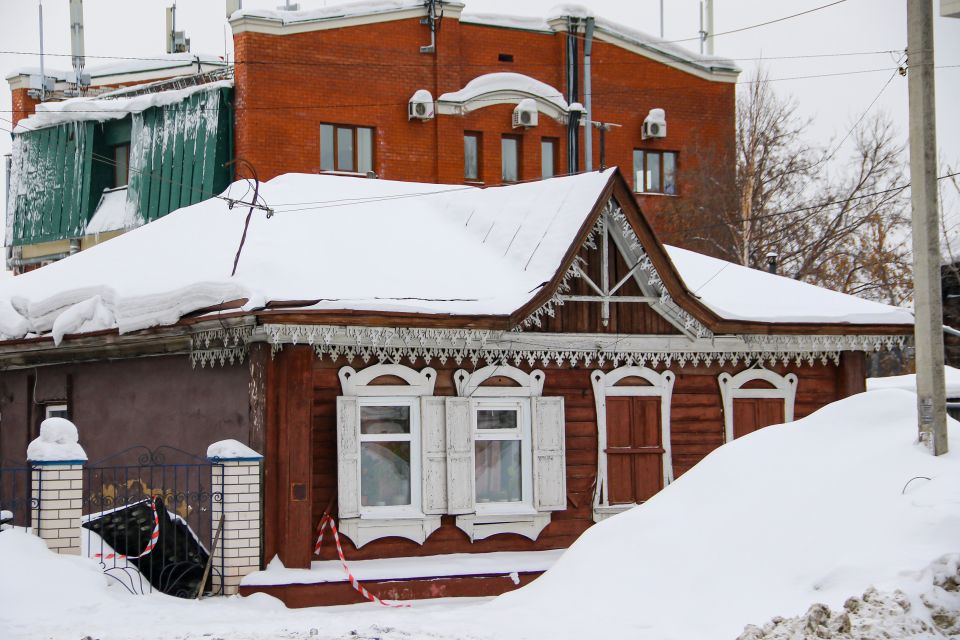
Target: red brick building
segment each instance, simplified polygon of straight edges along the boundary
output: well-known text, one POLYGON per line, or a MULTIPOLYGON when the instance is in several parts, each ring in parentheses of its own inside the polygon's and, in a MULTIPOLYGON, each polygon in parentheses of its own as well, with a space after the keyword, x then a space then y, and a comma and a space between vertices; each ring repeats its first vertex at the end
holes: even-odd
POLYGON ((617 165, 627 177, 642 209, 662 232, 670 229, 660 219, 678 210, 706 173, 719 184, 732 184, 734 177, 735 84, 739 71, 731 61, 701 55, 596 17, 590 38, 586 16, 557 15, 545 20, 462 14, 463 3, 436 2, 434 20, 427 2, 404 3, 364 4, 351 13, 350 5, 304 12, 242 11, 231 17, 236 54, 235 155, 254 164, 261 180, 287 172, 341 171, 396 180, 494 185, 617 165), (616 125, 606 130, 603 160, 599 129, 573 124, 577 103, 586 103, 584 52, 591 41, 592 121, 616 125), (644 122, 655 108, 664 110, 667 136, 644 136, 644 122), (538 115, 536 127, 514 126, 513 113, 523 99, 538 115), (417 91, 423 100, 424 118, 411 117, 408 104, 417 91), (586 132, 592 131, 592 163, 585 158, 586 132))

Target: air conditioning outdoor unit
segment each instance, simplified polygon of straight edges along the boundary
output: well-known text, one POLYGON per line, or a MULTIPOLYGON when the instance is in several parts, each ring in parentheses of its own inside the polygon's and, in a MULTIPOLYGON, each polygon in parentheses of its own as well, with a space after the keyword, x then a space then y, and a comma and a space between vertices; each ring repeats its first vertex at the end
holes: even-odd
POLYGON ((528 98, 520 101, 513 112, 512 119, 512 128, 526 128, 538 126, 538 111, 536 103, 533 99, 528 98))
POLYGON ((642 139, 648 139, 665 138, 667 134, 667 127, 665 117, 665 110, 657 108, 651 110, 643 122, 642 131, 642 139))
POLYGON ((435 112, 434 103, 432 95, 428 90, 420 89, 413 94, 408 103, 408 120, 429 120, 434 118, 435 112))

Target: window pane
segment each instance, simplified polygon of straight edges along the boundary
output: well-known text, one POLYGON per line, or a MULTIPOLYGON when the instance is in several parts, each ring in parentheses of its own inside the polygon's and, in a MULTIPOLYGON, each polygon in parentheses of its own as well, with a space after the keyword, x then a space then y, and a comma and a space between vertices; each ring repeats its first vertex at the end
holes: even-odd
POLYGON ((478 136, 474 135, 464 135, 464 178, 467 180, 479 180, 478 136))
POLYGON ((114 172, 114 187, 120 187, 128 184, 128 156, 129 148, 127 144, 114 147, 114 159, 115 163, 114 172))
POLYGON ((518 424, 518 411, 509 409, 507 410, 477 410, 477 429, 516 429, 518 424))
POLYGON ((357 128, 358 173, 366 173, 373 170, 373 130, 369 128, 357 128))
POLYGON ((676 154, 672 152, 665 152, 663 155, 663 192, 667 194, 676 195, 676 154))
POLYGON ((475 454, 477 476, 477 502, 520 502, 520 480, 521 476, 520 461, 520 440, 477 440, 475 454))
POLYGON ((555 176, 555 168, 554 164, 555 158, 555 148, 554 141, 550 140, 542 140, 541 147, 541 151, 542 157, 541 161, 542 171, 542 177, 546 178, 555 176))
POLYGON ((361 505, 366 506, 398 506, 411 504, 410 442, 361 442, 361 505))
POLYGON ((337 169, 343 171, 355 171, 354 156, 353 129, 337 127, 337 169))
POLYGON ((502 138, 501 142, 502 160, 502 182, 518 182, 518 141, 514 138, 502 138))
POLYGON ((646 183, 645 190, 649 192, 660 192, 660 153, 647 153, 646 154, 646 183))
POLYGON ((320 165, 321 170, 326 171, 331 171, 335 169, 334 152, 334 126, 323 123, 320 127, 321 156, 320 165))
POLYGON ((361 406, 361 434, 369 435, 382 434, 410 434, 410 406, 361 406))
POLYGON ((633 156, 634 174, 634 190, 641 193, 644 189, 644 175, 643 160, 644 152, 640 150, 634 150, 633 156))

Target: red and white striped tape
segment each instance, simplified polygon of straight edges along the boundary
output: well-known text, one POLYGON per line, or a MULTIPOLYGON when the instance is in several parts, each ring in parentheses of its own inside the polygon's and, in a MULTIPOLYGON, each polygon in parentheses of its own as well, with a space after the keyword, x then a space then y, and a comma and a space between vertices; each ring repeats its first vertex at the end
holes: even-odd
POLYGON ((151 506, 154 518, 154 527, 147 545, 143 552, 136 556, 129 556, 122 554, 111 553, 109 554, 94 554, 94 557, 101 558, 104 560, 119 559, 117 560, 130 559, 137 559, 142 558, 149 554, 156 546, 159 538, 159 519, 156 507, 155 502, 151 501, 151 506))
POLYGON ((346 562, 339 538, 338 531, 331 516, 325 515, 321 521, 314 553, 319 555, 325 531, 328 526, 331 529, 339 558, 343 569, 347 576, 352 587, 366 599, 384 606, 395 608, 408 608, 412 605, 403 603, 393 603, 384 601, 372 594, 360 584, 350 570, 346 562))

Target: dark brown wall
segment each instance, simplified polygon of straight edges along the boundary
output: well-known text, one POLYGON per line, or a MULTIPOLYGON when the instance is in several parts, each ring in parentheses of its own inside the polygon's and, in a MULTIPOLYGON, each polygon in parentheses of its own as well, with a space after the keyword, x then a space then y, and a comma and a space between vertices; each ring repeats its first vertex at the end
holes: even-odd
MULTIPOLYGON (((592 502, 597 463, 596 410, 589 374, 594 368, 565 368, 547 367, 544 395, 565 397, 568 509, 553 513, 551 522, 535 542, 514 534, 505 534, 472 543, 456 525, 454 516, 444 516, 441 528, 432 534, 423 545, 397 538, 376 540, 357 550, 347 538, 343 538, 345 554, 351 559, 427 555, 466 552, 538 550, 567 547, 592 524, 592 502)), ((746 367, 741 363, 737 366, 702 366, 670 367, 678 376, 673 390, 671 424, 674 471, 678 477, 723 443, 724 429, 718 378, 720 372, 737 373, 746 367)), ((341 394, 337 371, 347 362, 324 359, 313 364, 313 430, 311 444, 313 452, 313 521, 315 526, 336 493, 336 397, 341 394)), ((840 397, 839 368, 833 365, 769 367, 780 374, 795 372, 799 378, 795 409, 796 418, 803 417, 840 397)), ((469 362, 460 367, 449 361, 445 366, 432 362, 438 373, 435 395, 454 396, 453 373, 458 368, 471 369, 469 362)), ((334 548, 324 547, 322 559, 336 559, 334 548)), ((308 531, 297 544, 306 545, 314 543, 308 531)), ((357 360, 350 364, 358 370, 369 365, 357 360)), ((415 368, 427 366, 420 362, 415 368)))
POLYGON ((76 423, 82 443, 92 463, 133 445, 143 445, 153 448, 162 445, 173 446, 203 457, 209 444, 230 437, 248 443, 250 430, 248 391, 249 370, 246 363, 222 367, 193 368, 187 355, 171 356, 39 367, 32 369, 0 372, 0 457, 5 465, 19 465, 25 462, 27 444, 37 435, 45 403, 68 400, 72 420, 76 423))

